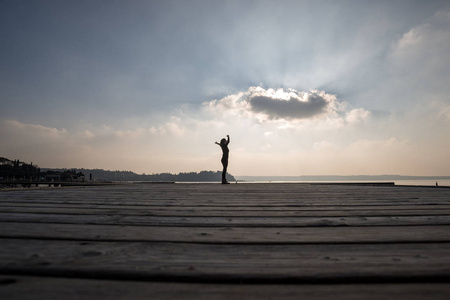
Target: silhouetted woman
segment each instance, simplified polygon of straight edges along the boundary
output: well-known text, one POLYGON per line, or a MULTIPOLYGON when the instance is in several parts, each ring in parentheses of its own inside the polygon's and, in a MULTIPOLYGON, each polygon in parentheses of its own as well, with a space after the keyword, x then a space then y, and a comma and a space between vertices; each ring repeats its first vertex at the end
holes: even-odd
POLYGON ((223 138, 220 143, 216 142, 215 143, 221 147, 223 153, 222 157, 221 162, 223 166, 222 177, 222 184, 227 184, 230 182, 227 182, 226 178, 226 174, 227 170, 229 153, 228 145, 230 141, 230 139, 229 135, 227 135, 227 139, 223 138))

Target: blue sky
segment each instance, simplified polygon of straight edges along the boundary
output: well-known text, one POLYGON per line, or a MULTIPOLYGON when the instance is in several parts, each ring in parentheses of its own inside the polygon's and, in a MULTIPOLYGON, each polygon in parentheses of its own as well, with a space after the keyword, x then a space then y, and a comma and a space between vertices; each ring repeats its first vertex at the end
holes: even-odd
POLYGON ((449 175, 450 83, 450 3, 445 1, 187 1, 0 1, 0 102, 0 156, 31 161, 43 167, 92 168, 130 170, 140 173, 177 172, 220 169, 220 148, 213 144, 227 134, 231 135, 229 172, 235 175, 395 174, 410 175, 449 175))

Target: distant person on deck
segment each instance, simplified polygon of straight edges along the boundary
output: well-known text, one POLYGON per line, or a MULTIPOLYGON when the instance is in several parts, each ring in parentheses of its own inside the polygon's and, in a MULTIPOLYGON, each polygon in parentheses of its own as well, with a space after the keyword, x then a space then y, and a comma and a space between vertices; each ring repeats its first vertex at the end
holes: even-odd
POLYGON ((227 139, 223 138, 220 143, 216 142, 215 143, 221 147, 223 153, 222 157, 221 162, 223 166, 222 177, 222 184, 229 184, 229 182, 227 182, 226 177, 228 162, 229 153, 228 144, 230 143, 230 139, 229 135, 227 135, 227 139))

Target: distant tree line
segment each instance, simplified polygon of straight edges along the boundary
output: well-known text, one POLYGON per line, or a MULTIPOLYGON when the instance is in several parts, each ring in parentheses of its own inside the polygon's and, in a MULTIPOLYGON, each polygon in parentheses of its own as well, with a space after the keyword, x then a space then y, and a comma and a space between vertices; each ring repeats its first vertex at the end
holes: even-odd
POLYGON ((20 161, 21 160, 10 160, 4 157, 0 157, 0 178, 18 178, 16 179, 35 177, 39 175, 40 171, 39 167, 37 165, 33 165, 33 163, 28 164, 20 161))
MULTIPOLYGON (((207 171, 183 173, 173 174, 169 173, 147 174, 139 174, 129 171, 120 171, 118 170, 114 171, 99 169, 77 169, 78 172, 85 174, 86 180, 103 181, 152 181, 159 182, 163 181, 178 182, 208 182, 221 181, 221 171, 207 171)), ((227 174, 227 179, 230 181, 235 181, 235 178, 231 174, 227 174)), ((65 169, 51 169, 54 171, 62 171, 65 169)), ((51 171, 48 169, 42 169, 45 170, 51 171)))
POLYGON ((84 175, 82 172, 78 172, 74 169, 66 170, 42 170, 36 165, 26 163, 19 160, 10 160, 4 157, 0 157, 0 180, 5 181, 74 181, 72 180, 83 181, 84 179, 84 175))
MULTIPOLYGON (((100 169, 77 169, 77 170, 86 174, 86 178, 90 177, 94 180, 103 181, 164 181, 187 182, 208 182, 221 181, 221 171, 207 171, 183 173, 173 174, 169 173, 147 174, 139 174, 129 171, 112 171, 100 169)), ((227 173, 227 179, 230 181, 235 181, 235 178, 231 175, 227 173)))
MULTIPOLYGON (((139 174, 129 171, 112 171, 100 169, 58 169, 40 168, 36 165, 25 163, 18 160, 10 160, 0 156, 0 180, 33 180, 50 180, 61 181, 78 180, 115 181, 165 181, 188 182, 204 182, 221 181, 221 171, 209 171, 193 172, 173 174, 169 173, 147 174, 139 174)), ((228 181, 236 181, 232 175, 227 174, 228 181)))

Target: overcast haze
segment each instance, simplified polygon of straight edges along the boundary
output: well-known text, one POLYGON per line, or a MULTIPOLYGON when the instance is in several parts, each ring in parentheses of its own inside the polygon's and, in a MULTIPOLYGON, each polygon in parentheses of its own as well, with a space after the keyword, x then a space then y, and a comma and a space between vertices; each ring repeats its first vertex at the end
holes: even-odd
POLYGON ((373 175, 390 174, 413 175, 450 175, 450 1, 181 1, 16 1, 0 1, 0 138, 0 156, 35 163, 42 167, 81 168, 101 168, 111 170, 130 170, 138 173, 183 172, 220 169, 221 149, 213 143, 229 134, 231 138, 229 172, 234 175, 373 175))

